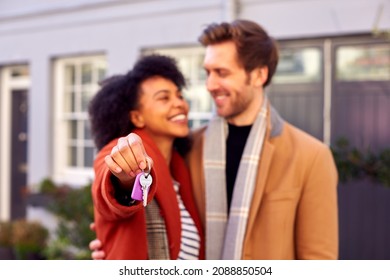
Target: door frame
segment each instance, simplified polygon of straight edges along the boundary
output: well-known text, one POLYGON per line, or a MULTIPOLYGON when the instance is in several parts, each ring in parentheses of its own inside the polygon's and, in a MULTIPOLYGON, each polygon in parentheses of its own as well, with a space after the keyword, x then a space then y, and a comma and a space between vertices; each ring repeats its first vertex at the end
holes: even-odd
MULTIPOLYGON (((12 98, 11 94, 13 90, 25 90, 30 91, 30 76, 12 77, 12 70, 23 67, 28 69, 28 64, 19 64, 17 65, 11 65, 0 68, 0 135, 11 135, 11 102, 12 98)), ((11 157, 10 152, 11 148, 10 137, 1 137, 0 140, 0 221, 4 220, 5 221, 10 220, 11 214, 11 180, 10 175, 11 157)))

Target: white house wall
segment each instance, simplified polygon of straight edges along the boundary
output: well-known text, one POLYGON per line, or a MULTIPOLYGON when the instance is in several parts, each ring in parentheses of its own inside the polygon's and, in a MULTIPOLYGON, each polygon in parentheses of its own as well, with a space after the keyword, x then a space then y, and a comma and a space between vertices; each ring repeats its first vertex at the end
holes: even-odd
POLYGON ((6 16, 0 25, 0 65, 8 65, 23 62, 29 64, 32 82, 29 95, 29 136, 28 159, 29 163, 28 184, 33 185, 51 175, 52 169, 52 137, 51 122, 53 113, 52 108, 52 84, 51 59, 58 57, 100 53, 106 54, 109 66, 108 71, 112 73, 122 72, 128 69, 138 56, 142 47, 151 46, 196 44, 196 39, 203 24, 213 17, 217 20, 221 18, 219 1, 197 1, 190 4, 183 1, 114 1, 114 6, 95 7, 91 4, 91 9, 73 10, 68 9, 51 11, 40 14, 36 12, 25 17, 19 16, 6 16))
POLYGON ((390 28, 390 0, 384 0, 291 0, 241 0, 241 6, 240 17, 257 21, 266 27, 269 32, 279 39, 286 38, 306 38, 322 36, 347 35, 366 33, 370 33, 374 27, 384 30, 390 28))
POLYGON ((143 48, 150 47, 167 47, 191 45, 197 45, 197 38, 206 23, 230 20, 235 17, 251 19, 261 23, 275 38, 308 38, 332 35, 365 34, 370 33, 375 26, 382 30, 390 29, 390 0, 243 0, 239 1, 219 0, 196 0, 192 1, 172 0, 120 1, 110 0, 88 0, 81 1, 59 0, 55 1, 45 0, 1 0, 0 5, 0 66, 24 63, 30 67, 31 83, 29 98, 29 111, 28 184, 32 185, 51 175, 52 161, 52 134, 51 130, 53 111, 52 59, 59 57, 66 57, 84 54, 105 54, 107 58, 109 75, 127 70, 134 62, 143 48))

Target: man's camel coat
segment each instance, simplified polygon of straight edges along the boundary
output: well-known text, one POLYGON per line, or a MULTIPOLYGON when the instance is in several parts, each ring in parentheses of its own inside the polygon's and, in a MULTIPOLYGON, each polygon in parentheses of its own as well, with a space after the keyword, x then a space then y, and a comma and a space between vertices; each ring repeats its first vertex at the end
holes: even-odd
MULTIPOLYGON (((252 200, 244 241, 242 256, 246 259, 338 259, 338 218, 337 191, 338 175, 330 149, 323 143, 288 123, 283 120, 275 110, 271 109, 267 119, 267 132, 257 174, 256 185, 252 200)), ((193 190, 196 202, 204 228, 206 227, 205 205, 205 183, 202 158, 205 127, 193 132, 194 142, 193 147, 187 158, 190 169, 193 185, 193 190)), ((206 250, 208 245, 206 236, 206 250)))

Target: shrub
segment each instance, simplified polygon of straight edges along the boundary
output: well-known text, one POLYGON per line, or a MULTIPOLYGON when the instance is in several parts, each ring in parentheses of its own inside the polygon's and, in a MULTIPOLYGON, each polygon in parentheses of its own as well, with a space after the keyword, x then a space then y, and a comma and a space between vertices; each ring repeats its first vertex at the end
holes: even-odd
POLYGON ((53 194, 53 198, 52 203, 49 204, 47 210, 53 213, 58 218, 58 226, 56 232, 57 235, 56 240, 50 243, 46 251, 46 255, 48 259, 90 259, 89 242, 95 238, 95 233, 90 229, 90 225, 93 220, 93 204, 91 194, 91 185, 89 184, 81 188, 73 188, 65 185, 56 187, 56 190, 53 194))
POLYGON ((12 222, 0 222, 0 246, 3 247, 11 247, 12 245, 12 238, 11 240, 12 232, 12 222))
POLYGON ((382 184, 386 187, 390 187, 390 149, 385 149, 376 154, 375 154, 370 151, 362 151, 354 147, 351 147, 348 140, 344 138, 340 138, 331 149, 333 154, 338 171, 340 180, 341 182, 345 182, 351 179, 360 179, 365 177, 382 184))
POLYGON ((12 244, 14 248, 17 259, 40 259, 44 258, 44 252, 47 244, 49 233, 47 229, 43 225, 37 221, 28 221, 24 219, 21 219, 13 221, 12 226, 12 244))

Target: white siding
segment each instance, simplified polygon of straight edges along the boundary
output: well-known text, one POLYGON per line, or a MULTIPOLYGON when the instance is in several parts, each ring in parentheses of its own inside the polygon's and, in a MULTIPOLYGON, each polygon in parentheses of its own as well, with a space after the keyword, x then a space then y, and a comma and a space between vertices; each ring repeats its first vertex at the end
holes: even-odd
POLYGON ((142 49, 184 46, 198 46, 197 39, 205 24, 215 21, 230 20, 235 17, 251 19, 260 23, 277 39, 289 38, 293 39, 356 34, 370 34, 375 26, 382 30, 390 29, 390 0, 243 0, 239 1, 229 0, 197 0, 192 1, 170 0, 55 0, 1 0, 0 5, 0 66, 24 63, 30 67, 31 83, 29 98, 29 131, 28 164, 29 168, 28 185, 34 185, 46 177, 52 175, 53 155, 52 127, 53 111, 53 75, 52 62, 54 58, 82 55, 102 54, 106 56, 108 65, 108 75, 126 71, 135 61, 142 49))

